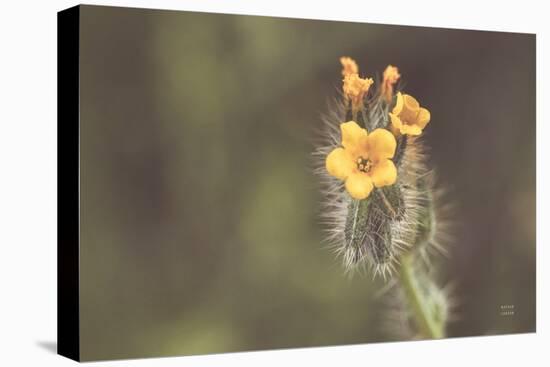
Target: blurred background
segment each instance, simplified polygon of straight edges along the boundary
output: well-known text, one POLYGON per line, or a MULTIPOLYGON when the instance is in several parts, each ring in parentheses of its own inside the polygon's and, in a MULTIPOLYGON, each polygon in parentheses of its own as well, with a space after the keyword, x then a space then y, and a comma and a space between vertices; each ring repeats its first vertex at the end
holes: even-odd
POLYGON ((531 35, 214 14, 81 6, 81 306, 81 351, 83 360, 157 356, 390 341, 397 339, 384 329, 384 301, 375 295, 382 285, 368 275, 349 278, 331 252, 322 246, 323 233, 317 217, 321 200, 317 180, 311 171, 312 132, 321 126, 320 117, 340 86, 340 55, 356 58, 362 75, 375 76, 389 64, 398 65, 406 90, 431 111, 432 120, 425 132, 431 164, 437 171, 439 184, 448 191, 447 200, 454 206, 450 256, 443 260, 441 284, 453 281, 457 300, 456 319, 448 328, 449 337, 529 332, 535 331, 535 37, 531 35), (500 305, 515 305, 515 316, 500 316, 500 305))

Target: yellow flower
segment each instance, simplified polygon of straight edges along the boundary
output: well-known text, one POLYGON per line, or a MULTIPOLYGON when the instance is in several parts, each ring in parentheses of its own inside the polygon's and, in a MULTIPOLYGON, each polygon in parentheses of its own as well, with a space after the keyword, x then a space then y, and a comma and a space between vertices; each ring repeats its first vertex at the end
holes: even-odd
POLYGON ((389 113, 394 131, 409 135, 416 136, 421 134, 423 130, 430 120, 430 112, 426 109, 421 107, 416 99, 410 95, 398 93, 397 96, 396 104, 391 113, 389 113))
POLYGON ((326 168, 330 175, 345 181, 346 190, 355 199, 366 199, 374 187, 381 187, 394 184, 397 177, 397 170, 391 159, 395 155, 396 143, 395 137, 386 129, 376 129, 370 134, 353 121, 340 124, 342 139, 342 146, 333 150, 326 158, 326 168))
POLYGON ((401 76, 398 71, 397 67, 390 65, 388 65, 383 74, 383 81, 381 89, 382 96, 389 102, 391 101, 393 94, 393 87, 400 77, 401 76))
POLYGON ((361 79, 358 74, 349 74, 344 77, 343 84, 343 90, 344 94, 352 103, 352 110, 356 111, 360 110, 363 106, 363 99, 365 95, 368 91, 373 82, 372 78, 361 79))
POLYGON ((341 63, 343 68, 342 71, 342 76, 346 76, 352 74, 357 74, 358 72, 358 67, 356 63, 352 58, 348 57, 341 57, 340 60, 341 63))

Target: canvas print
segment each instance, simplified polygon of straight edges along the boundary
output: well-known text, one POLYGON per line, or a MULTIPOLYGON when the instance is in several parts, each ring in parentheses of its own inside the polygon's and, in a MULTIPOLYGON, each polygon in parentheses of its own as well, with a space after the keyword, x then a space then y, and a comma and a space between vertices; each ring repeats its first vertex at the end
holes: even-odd
POLYGON ((535 205, 535 35, 510 33, 222 14, 91 6, 80 6, 60 16, 60 200, 60 353, 79 360, 95 360, 154 357, 523 333, 536 332, 535 205))

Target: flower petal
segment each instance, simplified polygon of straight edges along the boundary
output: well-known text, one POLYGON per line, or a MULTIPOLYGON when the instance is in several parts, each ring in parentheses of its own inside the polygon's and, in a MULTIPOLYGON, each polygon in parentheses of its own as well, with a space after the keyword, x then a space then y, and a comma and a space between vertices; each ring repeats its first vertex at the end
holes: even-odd
POLYGON ((342 75, 344 76, 356 73, 360 72, 359 71, 357 64, 352 58, 348 57, 340 57, 340 62, 343 68, 342 71, 342 75))
POLYGON ((358 172, 350 175, 347 179, 345 183, 346 189, 351 196, 355 199, 359 200, 364 199, 368 197, 373 188, 373 184, 371 178, 367 174, 358 172))
POLYGON ((390 118, 393 126, 394 127, 398 129, 400 129, 400 128, 403 124, 400 118, 396 115, 392 113, 389 113, 390 118))
POLYGON ((397 176, 397 171, 395 166, 393 162, 388 159, 384 159, 379 162, 375 165, 370 173, 371 178, 373 183, 376 187, 380 187, 394 184, 396 180, 397 176))
POLYGON ((403 107, 408 110, 417 112, 419 110, 420 106, 419 102, 413 97, 409 95, 405 94, 403 97, 403 107))
POLYGON ((368 137, 368 154, 371 160, 375 162, 385 159, 394 157, 396 146, 396 140, 393 134, 386 129, 378 128, 371 133, 368 137))
POLYGON ((417 125, 422 129, 427 125, 430 120, 430 113, 427 109, 423 108, 420 108, 416 123, 416 125, 417 125))
POLYGON ((404 101, 403 100, 403 96, 400 91, 399 93, 398 91, 396 98, 396 103, 392 111, 393 114, 398 115, 402 110, 404 101))
POLYGON ((337 148, 327 155, 326 162, 326 168, 329 174, 339 179, 344 180, 350 175, 354 167, 354 163, 351 156, 342 148, 337 148))
POLYGON ((403 95, 403 108, 399 116, 401 120, 402 120, 404 124, 413 124, 416 122, 419 112, 420 106, 417 100, 413 97, 409 95, 403 95))
POLYGON ((422 133, 422 129, 417 125, 405 125, 405 124, 400 127, 400 132, 403 134, 414 136, 417 136, 421 134, 422 133))
POLYGON ((348 121, 340 125, 342 138, 342 145, 346 148, 353 150, 357 150, 362 139, 363 139, 368 135, 366 130, 360 127, 356 122, 352 121, 348 121))

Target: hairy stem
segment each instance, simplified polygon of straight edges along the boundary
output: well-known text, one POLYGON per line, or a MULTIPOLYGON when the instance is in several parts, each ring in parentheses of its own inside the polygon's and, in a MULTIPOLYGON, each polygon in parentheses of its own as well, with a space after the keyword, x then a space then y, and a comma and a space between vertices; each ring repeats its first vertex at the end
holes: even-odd
POLYGON ((376 190, 376 192, 380 197, 381 198, 384 205, 391 215, 393 219, 394 218, 395 218, 397 214, 394 208, 391 204, 386 196, 383 191, 379 189, 380 190, 376 190))
POLYGON ((401 284, 403 288, 408 302, 412 310, 415 323, 422 337, 432 339, 439 339, 444 337, 444 325, 437 322, 432 311, 429 306, 426 295, 422 290, 415 272, 413 254, 404 254, 401 259, 400 278, 401 284))

